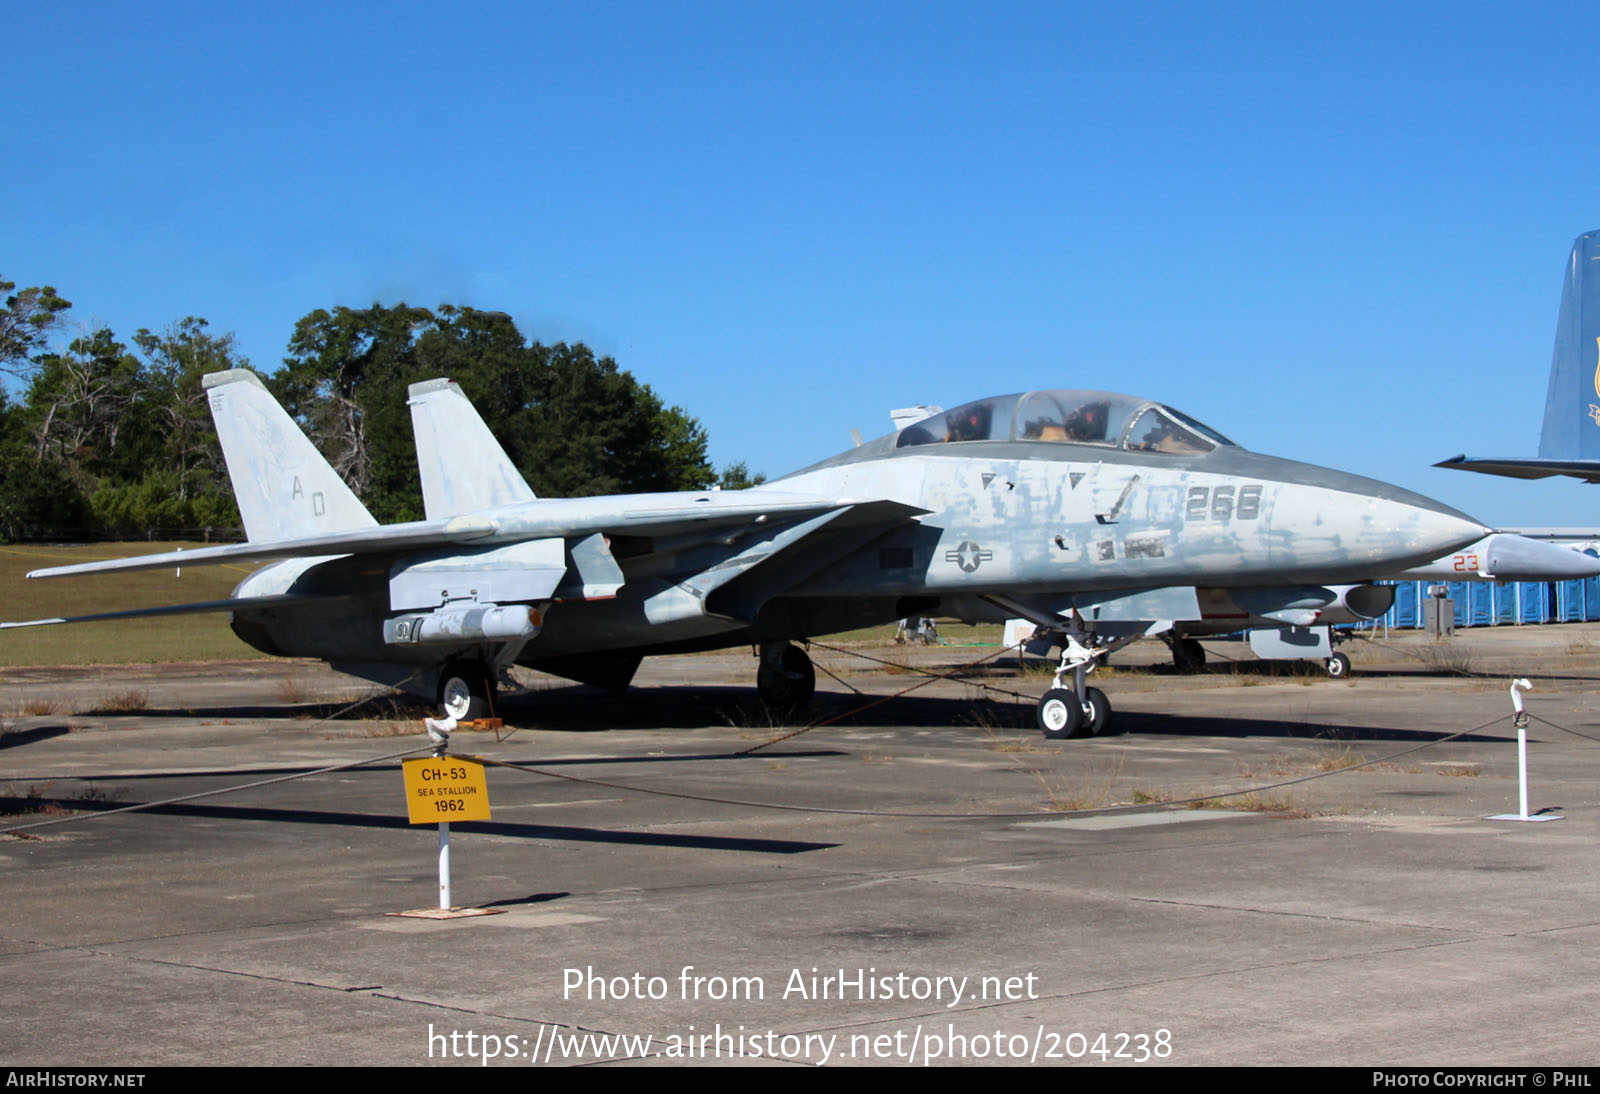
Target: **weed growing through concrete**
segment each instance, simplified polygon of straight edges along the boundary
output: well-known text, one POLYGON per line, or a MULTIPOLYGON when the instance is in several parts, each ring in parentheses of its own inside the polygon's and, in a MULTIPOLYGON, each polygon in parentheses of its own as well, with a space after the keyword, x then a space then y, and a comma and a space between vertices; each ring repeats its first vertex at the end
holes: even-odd
POLYGON ((57 794, 50 790, 54 784, 49 782, 42 784, 30 784, 24 794, 22 807, 7 815, 59 816, 83 811, 80 806, 113 803, 118 796, 91 783, 71 793, 57 794))
POLYGON ((1417 648, 1417 656, 1424 664, 1435 671, 1459 675, 1473 675, 1473 659, 1471 651, 1465 647, 1444 642, 1439 642, 1417 648))
POLYGON ((1309 817, 1310 813, 1298 800, 1289 795, 1276 795, 1254 792, 1221 798, 1212 798, 1194 803, 1188 808, 1257 812, 1285 818, 1302 819, 1309 817))
POLYGON ((131 689, 125 692, 107 696, 101 699, 93 713, 127 713, 147 710, 149 703, 149 694, 147 690, 139 689, 131 689))
POLYGON ((279 700, 288 705, 298 705, 307 701, 309 693, 306 681, 300 676, 288 676, 279 679, 276 683, 274 689, 279 700))

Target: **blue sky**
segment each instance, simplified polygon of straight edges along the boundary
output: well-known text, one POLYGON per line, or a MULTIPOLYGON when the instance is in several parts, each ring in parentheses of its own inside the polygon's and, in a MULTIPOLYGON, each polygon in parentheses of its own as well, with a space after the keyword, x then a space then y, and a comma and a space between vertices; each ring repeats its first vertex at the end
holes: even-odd
POLYGON ((1600 524, 1600 492, 1569 480, 1523 484, 1429 468, 1446 455, 1534 455, 1565 257, 1575 235, 1600 226, 1600 67, 1586 47, 1600 37, 1600 6, 1441 4, 360 4, 65 4, 7 12, 11 168, 0 174, 0 275, 24 285, 51 283, 74 302, 74 322, 108 324, 121 338, 195 314, 230 332, 257 368, 276 369, 296 319, 318 307, 450 302, 509 312, 531 338, 586 341, 703 421, 718 465, 741 459, 775 476, 887 430, 889 408, 1042 387, 1106 387, 1167 400, 1255 449, 1371 475, 1423 491, 1500 525, 1600 524))

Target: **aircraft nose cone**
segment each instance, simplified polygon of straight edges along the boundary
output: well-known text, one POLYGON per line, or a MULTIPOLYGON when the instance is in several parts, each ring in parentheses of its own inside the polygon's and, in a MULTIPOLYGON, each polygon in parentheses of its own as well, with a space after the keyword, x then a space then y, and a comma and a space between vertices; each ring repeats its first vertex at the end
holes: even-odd
POLYGON ((1390 576, 1479 540, 1489 531, 1482 523, 1430 499, 1396 490, 1388 496, 1314 487, 1286 490, 1272 516, 1274 562, 1291 566, 1319 566, 1359 572, 1370 578, 1390 576))
POLYGON ((1388 502, 1411 512, 1400 515, 1395 521, 1402 535, 1396 541, 1397 546, 1409 547, 1414 544, 1418 552, 1435 558, 1475 541, 1492 530, 1470 517, 1442 507, 1411 505, 1404 502, 1388 502), (1412 527, 1408 534, 1405 528, 1407 516, 1412 527))

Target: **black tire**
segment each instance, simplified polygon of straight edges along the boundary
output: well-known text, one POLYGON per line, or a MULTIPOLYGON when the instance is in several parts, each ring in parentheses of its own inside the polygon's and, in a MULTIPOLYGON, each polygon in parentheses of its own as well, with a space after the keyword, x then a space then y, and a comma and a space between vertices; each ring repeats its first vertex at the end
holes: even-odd
POLYGON ((1084 720, 1082 707, 1074 691, 1070 689, 1055 688, 1046 692, 1039 701, 1036 710, 1037 724, 1045 738, 1054 740, 1075 738, 1084 735, 1084 720))
POLYGON ((1326 670, 1329 677, 1335 679, 1341 679, 1348 678, 1352 670, 1348 656, 1340 652, 1336 652, 1326 661, 1326 670))
POLYGON ((1100 736, 1109 734, 1113 710, 1106 695, 1098 688, 1090 687, 1085 690, 1085 704, 1089 709, 1084 713, 1082 726, 1085 736, 1100 736))
POLYGON ((1204 670, 1206 663, 1206 651, 1199 641, 1191 638, 1179 638, 1173 644, 1172 649, 1174 666, 1179 673, 1196 673, 1204 670))
POLYGON ((798 646, 787 644, 782 650, 777 668, 771 665, 769 657, 763 652, 757 678, 758 694, 764 704, 775 709, 789 711, 801 709, 811 701, 815 691, 815 669, 807 653, 798 646))
POLYGON ((440 674, 437 696, 440 717, 453 717, 458 721, 474 721, 489 717, 493 706, 492 700, 493 684, 488 674, 482 666, 474 662, 457 662, 446 665, 440 674))

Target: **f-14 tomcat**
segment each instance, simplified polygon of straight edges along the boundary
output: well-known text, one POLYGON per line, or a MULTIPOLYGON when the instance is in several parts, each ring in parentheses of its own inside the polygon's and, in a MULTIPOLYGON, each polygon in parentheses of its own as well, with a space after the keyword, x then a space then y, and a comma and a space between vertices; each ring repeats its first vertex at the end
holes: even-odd
POLYGON ((767 702, 792 708, 810 699, 815 673, 801 644, 810 638, 918 614, 1022 616, 1058 632, 1064 650, 1055 685, 1038 704, 1041 729, 1057 738, 1105 730, 1111 706, 1085 675, 1116 644, 1202 618, 1199 601, 1223 594, 1261 614, 1295 612, 1346 594, 1329 590, 1431 561, 1486 534, 1481 523, 1425 497, 1373 480, 1249 452, 1191 417, 1153 401, 1098 391, 1046 390, 983 399, 935 414, 772 483, 744 490, 539 500, 456 384, 443 378, 411 386, 410 401, 426 520, 380 527, 252 372, 233 369, 204 379, 249 542, 35 571, 30 578, 268 560, 224 601, 38 622, 65 622, 171 612, 228 610, 237 635, 268 654, 319 657, 341 671, 427 695, 450 717, 478 718, 492 709, 497 675, 513 663, 620 690, 645 656, 752 644, 761 650, 756 686, 767 702))

